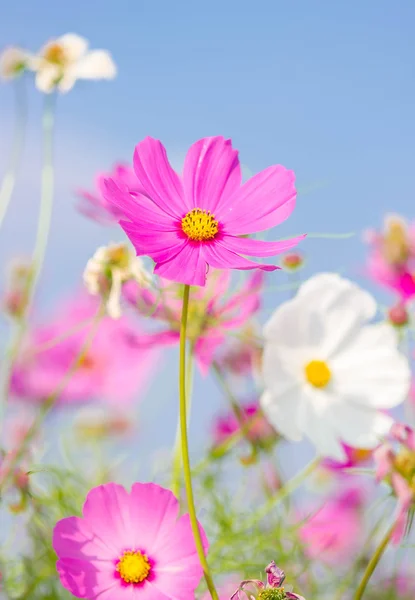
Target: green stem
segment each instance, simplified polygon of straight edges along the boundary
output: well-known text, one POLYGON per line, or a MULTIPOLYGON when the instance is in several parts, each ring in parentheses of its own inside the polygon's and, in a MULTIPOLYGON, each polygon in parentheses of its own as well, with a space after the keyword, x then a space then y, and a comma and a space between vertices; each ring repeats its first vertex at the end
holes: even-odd
MULTIPOLYGON (((175 442, 173 456, 172 480, 171 489, 175 496, 180 500, 181 484, 182 457, 181 444, 181 438, 180 415, 179 416, 177 424, 175 442)), ((193 378, 193 343, 188 354, 188 359, 187 363, 188 367, 186 374, 186 395, 187 427, 189 429, 190 418, 193 378)))
POLYGON ((0 188, 0 228, 2 224, 8 209, 9 204, 12 196, 19 168, 24 144, 27 116, 27 102, 25 84, 23 78, 19 78, 15 83, 15 119, 14 136, 8 169, 5 174, 0 188))
POLYGON ((43 134, 43 163, 41 179, 41 201, 37 232, 33 256, 34 266, 34 272, 30 284, 29 307, 34 297, 45 257, 51 223, 53 206, 54 181, 53 158, 53 139, 55 94, 45 96, 44 111, 42 120, 43 134))
POLYGON ((358 588, 354 597, 354 600, 361 600, 366 589, 368 583, 387 547, 394 529, 394 525, 388 529, 388 530, 373 554, 368 564, 365 572, 358 588))
POLYGON ((245 527, 247 528, 255 525, 273 509, 277 503, 283 500, 300 486, 311 473, 317 468, 320 463, 321 459, 317 458, 312 461, 301 471, 281 488, 263 505, 256 511, 251 516, 245 523, 245 527))
POLYGON ((52 215, 54 178, 53 173, 53 136, 54 114, 54 95, 45 97, 44 109, 42 121, 43 137, 43 163, 41 181, 41 200, 37 232, 33 257, 33 268, 27 284, 27 291, 28 301, 24 316, 16 323, 15 328, 11 335, 11 342, 5 358, 2 363, 0 371, 0 427, 4 421, 3 416, 9 393, 13 365, 18 356, 26 328, 26 322, 34 297, 45 256, 52 215))
POLYGON ((244 414, 229 385, 218 363, 214 360, 212 367, 218 381, 222 386, 225 393, 228 399, 233 413, 237 421, 242 435, 251 447, 255 454, 255 445, 248 435, 252 424, 246 419, 244 419, 244 414))
POLYGON ((183 463, 183 470, 186 494, 191 525, 197 551, 204 573, 205 580, 211 596, 213 600, 219 600, 219 598, 209 568, 204 550, 202 538, 197 519, 193 494, 187 430, 186 399, 186 334, 189 300, 190 286, 185 284, 184 289, 182 313, 180 331, 180 354, 179 377, 180 420, 181 434, 181 444, 183 463))

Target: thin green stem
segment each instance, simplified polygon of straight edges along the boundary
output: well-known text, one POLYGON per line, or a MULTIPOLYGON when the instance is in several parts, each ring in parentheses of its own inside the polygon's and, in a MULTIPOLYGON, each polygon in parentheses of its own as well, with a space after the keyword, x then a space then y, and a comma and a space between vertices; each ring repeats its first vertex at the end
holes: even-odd
POLYGON ((229 385, 220 367, 215 360, 212 364, 212 368, 228 399, 233 413, 238 423, 242 435, 252 448, 254 455, 256 450, 255 445, 248 435, 252 424, 246 419, 244 418, 244 414, 229 385))
POLYGON ((0 371, 0 427, 4 420, 3 416, 9 393, 13 365, 18 356, 26 328, 26 322, 34 297, 45 257, 52 215, 54 179, 53 170, 53 137, 54 115, 54 95, 46 95, 42 120, 43 138, 43 163, 41 181, 41 200, 37 232, 33 257, 33 268, 27 283, 28 301, 24 316, 16 323, 11 335, 10 346, 2 363, 0 371))
POLYGON ((394 525, 389 528, 385 535, 382 539, 371 558, 367 566, 359 586, 354 597, 354 600, 360 600, 363 596, 366 589, 368 583, 387 547, 394 529, 394 525))
MULTIPOLYGON (((177 424, 175 442, 173 456, 172 479, 171 489, 175 496, 180 500, 182 461, 181 438, 180 415, 179 416, 177 424)), ((187 428, 189 428, 191 407, 193 379, 193 354, 194 350, 192 344, 188 354, 186 374, 186 400, 187 404, 186 408, 187 414, 187 428)))
POLYGON ((197 519, 193 493, 187 429, 186 398, 186 335, 189 300, 190 286, 185 284, 184 288, 182 313, 180 331, 180 354, 179 377, 179 397, 180 403, 179 408, 180 414, 181 442, 184 480, 190 520, 193 534, 197 551, 204 573, 205 580, 211 596, 213 600, 219 600, 219 598, 210 571, 204 550, 202 538, 197 519))
POLYGON ((249 527, 254 526, 274 508, 277 504, 283 500, 300 486, 319 465, 322 459, 318 458, 312 461, 301 471, 281 488, 256 511, 251 516, 245 523, 245 527, 249 527))
POLYGON ((52 217, 54 186, 53 151, 54 112, 55 101, 55 94, 45 96, 44 112, 42 120, 43 136, 43 163, 41 179, 41 201, 35 245, 33 256, 34 266, 34 270, 30 288, 29 301, 29 307, 35 294, 39 278, 44 262, 52 217))
POLYGON ((27 117, 27 101, 25 83, 22 77, 15 81, 15 118, 14 135, 9 165, 3 179, 0 189, 0 228, 6 215, 13 192, 21 160, 22 153, 24 145, 27 117))

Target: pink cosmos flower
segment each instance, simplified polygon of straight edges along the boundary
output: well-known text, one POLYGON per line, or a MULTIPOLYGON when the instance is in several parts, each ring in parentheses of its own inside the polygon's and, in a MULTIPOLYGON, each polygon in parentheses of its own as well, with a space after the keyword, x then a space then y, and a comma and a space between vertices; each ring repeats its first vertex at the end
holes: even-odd
MULTIPOLYGON (((252 442, 262 446, 267 446, 278 437, 276 432, 263 415, 258 402, 252 402, 248 404, 240 406, 243 423, 252 422, 246 434, 252 442)), ((240 424, 233 412, 229 411, 226 415, 217 417, 215 421, 213 430, 214 446, 218 445, 224 442, 230 436, 240 430, 240 424)))
POLYGON ((77 208, 86 216, 104 225, 110 225, 118 222, 123 216, 123 212, 118 209, 114 204, 108 202, 105 198, 105 180, 109 178, 116 182, 119 187, 134 192, 145 193, 136 176, 131 166, 119 163, 115 165, 112 171, 108 172, 99 173, 95 180, 95 186, 96 190, 92 192, 82 189, 77 191, 80 201, 77 208))
POLYGON ((273 560, 265 569, 267 576, 267 580, 266 584, 259 580, 250 579, 242 581, 237 589, 229 600, 246 600, 247 597, 253 600, 268 600, 271 598, 278 600, 305 600, 303 597, 282 586, 285 580, 285 575, 284 571, 277 567, 275 562, 273 560), (271 589, 275 592, 273 594, 269 593, 271 589))
POLYGON ((359 546, 361 538, 362 521, 360 510, 362 503, 362 492, 356 488, 352 488, 328 500, 321 509, 310 517, 300 530, 300 537, 309 556, 314 559, 319 559, 329 564, 337 565, 351 557, 353 553, 359 546))
POLYGON ((391 540, 396 545, 400 543, 405 534, 410 513, 415 509, 415 491, 413 485, 415 478, 415 431, 408 426, 396 422, 392 427, 390 434, 390 442, 386 442, 375 451, 374 456, 377 467, 376 474, 377 481, 385 480, 390 484, 397 499, 397 505, 395 515, 395 525, 391 540), (399 445, 399 450, 395 451, 395 445, 399 445))
POLYGON ((375 281, 397 293, 404 303, 415 296, 415 223, 409 224, 398 215, 389 215, 385 218, 384 231, 380 232, 366 232, 366 240, 370 248, 367 263, 367 270, 370 277, 375 281))
MULTIPOLYGON (((142 392, 148 382, 157 357, 155 348, 150 349, 138 343, 142 331, 124 316, 117 320, 106 317, 102 319, 82 361, 63 389, 59 397, 59 403, 85 402, 94 399, 117 403, 130 401, 138 391, 142 392)), ((26 400, 42 401, 54 393, 81 352, 83 346, 88 338, 98 307, 98 299, 82 294, 60 307, 55 317, 47 324, 34 328, 29 334, 22 353, 15 367, 12 380, 12 392, 16 397, 26 400)))
POLYGON ((120 224, 132 242, 138 255, 148 255, 156 262, 155 272, 166 279, 185 284, 205 286, 207 268, 230 269, 259 269, 271 271, 279 267, 252 262, 240 255, 264 257, 274 256, 294 247, 304 236, 278 242, 265 242, 242 236, 272 228, 285 220, 294 208, 296 196, 293 173, 281 166, 269 167, 241 186, 241 172, 237 151, 232 149, 231 141, 220 137, 204 138, 192 145, 187 153, 182 178, 170 167, 164 146, 159 141, 149 137, 136 146, 134 157, 134 169, 146 195, 126 189, 110 178, 105 183, 105 198, 124 214, 120 224))
MULTIPOLYGON (((263 274, 259 271, 250 276, 236 293, 229 295, 231 283, 231 275, 229 271, 214 270, 209 273, 206 287, 192 290, 192 298, 189 309, 187 332, 188 339, 193 345, 196 359, 203 374, 207 373, 218 349, 223 346, 226 339, 225 333, 230 330, 234 330, 245 324, 260 308, 263 274)), ((180 338, 180 325, 183 288, 166 280, 160 279, 160 292, 158 293, 149 288, 143 289, 131 282, 124 286, 124 294, 127 300, 143 314, 165 323, 168 328, 141 338, 144 343, 157 346, 178 345, 180 338)))
MULTIPOLYGON (((92 489, 88 494, 83 509, 83 517, 67 517, 56 524, 53 536, 53 546, 58 557, 57 568, 62 585, 76 597, 91 600, 194 600, 194 593, 203 573, 196 551, 188 515, 179 516, 179 503, 170 491, 154 484, 134 483, 130 494, 120 485, 109 483, 92 489)), ((208 542, 199 524, 206 550, 208 542)))

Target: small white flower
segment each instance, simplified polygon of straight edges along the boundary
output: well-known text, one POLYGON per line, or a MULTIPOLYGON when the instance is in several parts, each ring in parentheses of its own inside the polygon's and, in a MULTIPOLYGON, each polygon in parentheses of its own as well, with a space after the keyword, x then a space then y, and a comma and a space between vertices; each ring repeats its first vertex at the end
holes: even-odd
POLYGON ((25 70, 27 66, 29 58, 29 54, 21 48, 12 46, 4 49, 0 56, 0 77, 4 80, 9 80, 20 76, 25 70))
POLYGON ((291 440, 301 440, 304 435, 310 439, 320 455, 340 459, 344 456, 341 442, 357 448, 373 448, 390 429, 392 419, 380 411, 397 406, 405 400, 410 386, 410 371, 407 359, 398 351, 397 333, 388 323, 367 324, 376 314, 377 306, 373 297, 353 283, 335 274, 323 273, 313 277, 301 286, 295 298, 281 305, 275 312, 264 328, 263 374, 265 389, 261 399, 261 405, 266 416, 274 427, 291 440))
POLYGON ((33 57, 29 62, 29 68, 36 72, 36 86, 41 92, 49 93, 57 87, 60 92, 67 92, 73 87, 77 79, 113 79, 116 74, 116 67, 109 52, 102 50, 88 51, 88 43, 86 39, 75 34, 68 33, 44 45, 37 56, 33 57))
POLYGON ((151 276, 145 269, 140 258, 135 256, 131 249, 124 243, 120 243, 98 248, 94 255, 88 262, 85 269, 83 279, 90 294, 102 296, 105 300, 108 315, 115 319, 120 318, 121 314, 121 297, 122 285, 128 281, 133 280, 137 282, 141 287, 147 287, 151 281, 151 276))

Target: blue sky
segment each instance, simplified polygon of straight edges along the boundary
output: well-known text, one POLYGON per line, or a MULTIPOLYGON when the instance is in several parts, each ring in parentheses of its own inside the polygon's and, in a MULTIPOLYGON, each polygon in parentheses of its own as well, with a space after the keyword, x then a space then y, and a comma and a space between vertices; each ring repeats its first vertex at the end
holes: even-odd
MULTIPOLYGON (((101 228, 75 213, 73 189, 91 186, 96 171, 108 169, 117 159, 129 160, 135 144, 148 134, 163 140, 175 164, 179 164, 188 146, 201 136, 221 134, 232 138, 248 171, 254 173, 277 162, 295 170, 301 191, 295 214, 280 230, 281 236, 306 232, 359 232, 366 227, 379 224, 385 211, 397 211, 414 218, 415 97, 413 24, 415 20, 415 5, 411 0, 366 2, 247 0, 213 0, 207 2, 155 0, 151 2, 99 1, 60 3, 26 0, 9 4, 0 21, 1 44, 20 44, 34 51, 50 38, 72 31, 89 38, 92 47, 110 49, 120 72, 115 82, 82 83, 57 101, 56 162, 57 181, 53 227, 43 281, 42 301, 47 305, 78 282, 85 262, 98 244, 122 238, 122 233, 101 228)), ((30 251, 33 242, 39 199, 40 131, 41 97, 30 89, 30 122, 23 169, 0 240, 0 259, 30 251)), ((310 257, 310 270, 340 269, 354 276, 365 252, 358 238, 343 240, 308 239, 302 248, 310 257)), ((3 84, 0 94, 0 168, 4 168, 11 132, 13 91, 3 84)), ((200 408, 200 423, 211 407, 200 408)))

